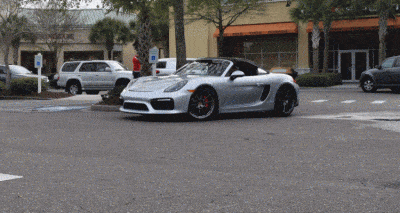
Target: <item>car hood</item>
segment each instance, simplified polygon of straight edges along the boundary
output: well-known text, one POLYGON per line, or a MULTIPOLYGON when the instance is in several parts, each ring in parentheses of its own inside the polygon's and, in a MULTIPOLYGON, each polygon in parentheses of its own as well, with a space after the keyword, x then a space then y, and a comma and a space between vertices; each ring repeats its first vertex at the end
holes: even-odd
POLYGON ((133 85, 128 88, 129 91, 142 92, 151 92, 159 90, 163 90, 167 88, 172 86, 181 81, 186 81, 194 78, 198 78, 198 76, 189 77, 187 76, 170 75, 168 76, 156 76, 142 77, 137 80, 133 85))

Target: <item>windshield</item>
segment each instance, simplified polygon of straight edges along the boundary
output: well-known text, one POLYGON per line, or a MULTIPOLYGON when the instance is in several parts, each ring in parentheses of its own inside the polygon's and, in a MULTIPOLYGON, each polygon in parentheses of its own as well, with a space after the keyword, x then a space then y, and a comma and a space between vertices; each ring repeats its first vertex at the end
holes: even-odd
POLYGON ((180 75, 191 75, 212 76, 221 76, 229 65, 230 63, 229 61, 223 60, 206 60, 202 61, 197 61, 190 63, 187 64, 177 71, 175 74, 180 75))
POLYGON ((10 65, 10 70, 15 74, 31 74, 33 73, 24 67, 20 66, 10 65))
POLYGON ((120 63, 116 61, 111 61, 109 62, 110 66, 111 66, 113 67, 115 71, 125 71, 129 69, 120 63))

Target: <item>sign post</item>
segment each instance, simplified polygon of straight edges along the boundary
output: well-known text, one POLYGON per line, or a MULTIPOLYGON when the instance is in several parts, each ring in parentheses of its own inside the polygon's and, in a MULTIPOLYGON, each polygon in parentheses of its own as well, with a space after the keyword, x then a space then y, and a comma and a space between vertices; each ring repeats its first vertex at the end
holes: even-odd
POLYGON ((42 64, 42 57, 41 53, 37 53, 39 54, 35 55, 35 63, 34 61, 35 68, 39 69, 38 70, 38 93, 41 93, 41 69, 43 65, 42 64))
POLYGON ((158 61, 159 49, 156 47, 154 47, 149 50, 149 63, 153 64, 152 65, 152 75, 155 76, 156 76, 156 64, 158 61))

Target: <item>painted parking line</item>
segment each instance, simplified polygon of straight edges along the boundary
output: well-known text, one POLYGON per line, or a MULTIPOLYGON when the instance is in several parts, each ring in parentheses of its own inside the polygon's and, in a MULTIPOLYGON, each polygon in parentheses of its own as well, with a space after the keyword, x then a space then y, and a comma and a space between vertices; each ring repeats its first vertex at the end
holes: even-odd
POLYGON ((372 102, 370 103, 372 104, 382 104, 386 102, 385 100, 376 100, 372 102))
POLYGON ((327 100, 315 100, 310 102, 317 103, 321 103, 329 101, 327 100))
POLYGON ((0 181, 12 180, 13 179, 23 178, 23 176, 17 176, 13 175, 5 174, 0 173, 0 181))
POLYGON ((34 109, 33 111, 46 112, 55 112, 62 111, 77 110, 88 109, 91 107, 87 106, 53 106, 51 107, 43 107, 34 109))
POLYGON ((346 101, 341 101, 341 103, 347 104, 354 103, 357 101, 355 100, 344 100, 346 101))

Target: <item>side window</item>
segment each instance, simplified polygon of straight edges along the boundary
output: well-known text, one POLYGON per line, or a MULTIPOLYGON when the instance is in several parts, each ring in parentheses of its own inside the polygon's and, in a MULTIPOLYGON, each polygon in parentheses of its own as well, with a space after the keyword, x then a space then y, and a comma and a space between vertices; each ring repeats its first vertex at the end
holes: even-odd
POLYGON ((95 72, 96 70, 94 63, 83 63, 81 66, 79 71, 82 72, 95 72))
POLYGON ((97 72, 106 72, 106 68, 110 66, 109 65, 105 63, 95 63, 97 67, 97 72))
POLYGON ((79 64, 79 62, 73 62, 71 63, 65 63, 62 68, 61 71, 64 72, 74 72, 77 67, 79 64))
POLYGON ((156 68, 166 68, 166 62, 164 61, 160 62, 159 61, 156 65, 156 68))
POLYGON ((0 74, 6 74, 5 71, 5 67, 0 67, 0 74))

